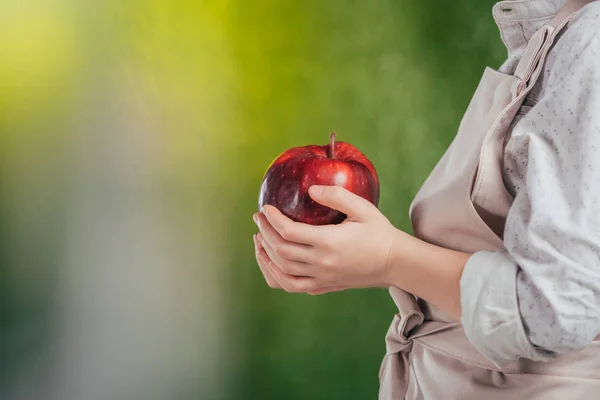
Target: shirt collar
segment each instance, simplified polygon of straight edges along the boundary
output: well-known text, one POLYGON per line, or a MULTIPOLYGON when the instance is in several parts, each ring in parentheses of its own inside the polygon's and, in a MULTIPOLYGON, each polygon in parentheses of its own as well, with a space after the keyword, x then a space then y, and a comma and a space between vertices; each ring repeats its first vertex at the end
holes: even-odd
POLYGON ((500 31, 501 37, 509 52, 509 53, 525 47, 533 34, 543 26, 551 21, 567 0, 507 0, 496 3, 493 9, 493 16, 500 31))

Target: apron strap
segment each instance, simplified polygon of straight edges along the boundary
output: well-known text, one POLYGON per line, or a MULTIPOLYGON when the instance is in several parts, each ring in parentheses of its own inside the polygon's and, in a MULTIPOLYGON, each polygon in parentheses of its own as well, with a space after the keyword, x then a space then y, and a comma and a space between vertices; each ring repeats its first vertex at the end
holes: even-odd
POLYGON ((518 89, 517 94, 520 94, 527 85, 529 80, 540 63, 540 59, 542 55, 542 49, 549 39, 552 43, 558 34, 577 13, 585 6, 596 0, 567 0, 550 23, 540 29, 532 36, 526 49, 515 71, 514 75, 520 79, 522 83, 518 89))
POLYGON ((558 12, 550 24, 553 27, 557 29, 562 25, 567 23, 572 17, 576 13, 582 8, 588 4, 593 2, 595 0, 567 0, 563 6, 558 12))
POLYGON ((516 95, 519 95, 526 86, 538 65, 539 65, 544 48, 547 44, 547 42, 554 32, 554 28, 550 26, 544 26, 544 27, 535 32, 535 34, 531 37, 523 55, 515 70, 514 75, 521 80, 521 82, 517 90, 516 95))
POLYGON ((405 398, 408 387, 410 371, 409 354, 412 349, 413 340, 425 337, 435 333, 446 331, 459 326, 459 322, 449 323, 437 321, 426 321, 414 295, 408 293, 392 285, 389 291, 400 312, 395 315, 386 335, 386 353, 379 372, 380 387, 379 400, 399 400, 405 398))

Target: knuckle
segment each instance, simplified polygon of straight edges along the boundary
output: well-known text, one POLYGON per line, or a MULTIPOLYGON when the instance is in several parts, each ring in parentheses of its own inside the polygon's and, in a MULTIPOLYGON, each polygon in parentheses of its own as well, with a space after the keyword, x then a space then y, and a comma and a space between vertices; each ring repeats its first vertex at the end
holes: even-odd
POLYGON ((274 245, 273 244, 272 250, 275 255, 275 256, 282 257, 282 246, 278 244, 274 245))
POLYGON ((322 267, 329 268, 335 266, 335 261, 334 257, 330 256, 326 256, 321 258, 320 263, 322 267))
POLYGON ((297 293, 298 291, 298 287, 297 283, 293 282, 288 282, 290 283, 286 284, 286 291, 289 293, 297 293))
POLYGON ((285 259, 289 259, 292 258, 293 254, 293 249, 289 246, 288 246, 283 245, 279 247, 278 252, 277 254, 281 257, 285 259))
POLYGON ((285 240, 291 240, 292 235, 291 232, 290 228, 286 226, 282 226, 279 231, 280 236, 285 240))
POLYGON ((275 240, 276 241, 272 241, 274 242, 270 244, 270 247, 271 251, 277 255, 278 255, 281 248, 281 243, 275 240))
POLYGON ((328 250, 333 248, 334 247, 333 240, 329 237, 324 237, 321 241, 321 245, 323 248, 328 250))
POLYGON ((337 198, 341 197, 343 194, 343 188, 339 186, 333 186, 331 189, 331 196, 337 198))
POLYGON ((286 274, 290 274, 291 270, 290 264, 284 263, 279 268, 282 272, 286 274))
POLYGON ((291 285, 292 292, 296 293, 300 293, 308 291, 306 285, 300 282, 292 282, 291 285))

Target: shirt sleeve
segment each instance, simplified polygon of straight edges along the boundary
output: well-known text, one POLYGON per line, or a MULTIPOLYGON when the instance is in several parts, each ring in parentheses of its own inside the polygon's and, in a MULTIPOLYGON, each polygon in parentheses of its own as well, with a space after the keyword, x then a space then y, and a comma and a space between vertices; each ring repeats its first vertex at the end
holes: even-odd
POLYGON ((470 257, 464 268, 461 283, 462 322, 466 334, 472 344, 485 356, 496 365, 500 367, 521 357, 539 361, 543 361, 552 358, 552 354, 545 350, 536 348, 529 340, 519 311, 519 305, 516 282, 519 268, 510 255, 504 251, 493 252, 487 251, 480 251, 470 257))
POLYGON ((504 239, 505 250, 496 252, 483 251, 474 254, 465 266, 461 280, 462 321, 468 338, 478 350, 499 367, 520 357, 541 361, 553 358, 556 354, 580 349, 589 344, 600 331, 600 43, 596 33, 590 30, 574 36, 576 43, 558 56, 539 101, 520 122, 511 139, 526 149, 523 186, 519 188, 507 217, 504 239))

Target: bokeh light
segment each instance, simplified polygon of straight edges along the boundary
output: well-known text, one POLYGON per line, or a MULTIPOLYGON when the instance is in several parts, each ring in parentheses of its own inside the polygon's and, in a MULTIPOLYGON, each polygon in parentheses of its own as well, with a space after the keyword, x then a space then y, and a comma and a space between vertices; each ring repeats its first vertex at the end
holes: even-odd
POLYGON ((498 66, 506 55, 491 14, 492 1, 417 2, 405 0, 348 1, 230 0, 183 1, 149 0, 86 2, 71 0, 2 0, 0 12, 0 399, 114 400, 159 399, 363 399, 376 397, 385 333, 395 310, 385 290, 357 290, 320 296, 294 295, 268 289, 255 263, 251 236, 260 180, 271 160, 285 149, 297 145, 326 143, 330 131, 361 149, 377 167, 381 182, 381 209, 397 227, 410 231, 407 207, 419 187, 452 138, 485 65, 498 66))

